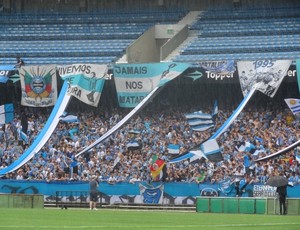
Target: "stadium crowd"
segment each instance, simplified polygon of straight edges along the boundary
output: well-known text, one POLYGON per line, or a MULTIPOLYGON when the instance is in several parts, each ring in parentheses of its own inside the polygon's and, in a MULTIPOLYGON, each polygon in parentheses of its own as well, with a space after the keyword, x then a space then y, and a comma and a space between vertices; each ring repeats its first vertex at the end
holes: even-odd
MULTIPOLYGON (((219 109, 216 121, 215 128, 200 132, 193 132, 185 119, 186 109, 167 109, 160 111, 145 109, 133 118, 117 132, 94 148, 76 158, 75 155, 102 135, 124 117, 127 112, 120 110, 115 110, 111 113, 103 113, 83 112, 77 113, 78 122, 65 122, 61 121, 46 144, 32 159, 17 170, 6 175, 1 179, 34 180, 47 180, 88 181, 92 175, 97 175, 99 181, 106 181, 112 184, 125 181, 130 183, 155 180, 151 177, 149 166, 154 153, 166 162, 166 174, 164 181, 201 183, 205 182, 214 183, 219 183, 229 178, 234 182, 239 178, 244 178, 249 183, 265 183, 269 176, 276 174, 285 174, 291 183, 300 184, 300 165, 295 156, 296 149, 278 157, 258 162, 254 160, 278 151, 300 139, 300 135, 298 131, 300 127, 300 119, 295 118, 289 109, 255 108, 246 107, 240 114, 228 130, 219 137, 217 141, 221 148, 223 160, 219 162, 213 162, 203 158, 191 162, 187 160, 176 163, 169 163, 170 159, 179 156, 168 153, 168 144, 177 144, 181 155, 191 148, 209 138, 226 120, 231 115, 232 110, 219 109), (251 143, 254 148, 250 151, 244 151, 239 149, 240 144, 251 143), (140 146, 132 148, 127 145, 135 140, 140 146)), ((0 149, 1 169, 6 167, 19 158, 33 141, 45 123, 49 114, 35 111, 35 116, 29 108, 26 112, 28 119, 28 143, 24 144, 17 131, 21 123, 21 115, 17 114, 13 122, 0 131, 0 149)), ((196 111, 191 109, 187 112, 196 111)), ((209 113, 209 109, 204 110, 209 113)))

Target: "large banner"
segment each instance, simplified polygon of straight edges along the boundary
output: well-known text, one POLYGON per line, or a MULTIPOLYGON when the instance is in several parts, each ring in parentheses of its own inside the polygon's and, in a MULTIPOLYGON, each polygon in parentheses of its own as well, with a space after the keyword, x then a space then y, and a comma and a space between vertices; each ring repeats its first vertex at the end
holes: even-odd
POLYGON ((119 64, 115 65, 113 70, 118 100, 120 107, 129 108, 133 108, 137 106, 144 98, 158 86, 161 86, 179 75, 188 68, 187 64, 181 63, 148 63, 143 64, 119 64))
POLYGON ((92 106, 97 107, 99 102, 105 81, 105 77, 108 70, 107 65, 87 64, 75 64, 67 66, 59 66, 58 68, 59 74, 63 80, 66 80, 69 84, 68 94, 73 96, 85 103, 92 106))
MULTIPOLYGON (((110 204, 149 204, 178 205, 196 205, 197 198, 202 197, 236 197, 236 192, 235 183, 229 180, 224 180, 223 182, 217 183, 212 183, 206 182, 198 184, 194 182, 167 182, 163 183, 157 182, 152 183, 140 182, 133 183, 119 182, 112 185, 106 182, 100 182, 99 190, 100 194, 99 202, 110 204)), ((44 201, 59 204, 74 204, 84 202, 89 202, 89 181, 60 181, 10 180, 4 179, 0 181, 0 190, 1 194, 40 194, 44 195, 44 201)), ((258 197, 265 198, 269 197, 276 198, 276 188, 260 183, 247 184, 242 190, 241 199, 249 197, 258 197)), ((300 198, 300 185, 298 184, 287 188, 288 198, 300 198)), ((240 183, 240 188, 246 184, 243 178, 240 183)))
POLYGON ((276 93, 279 87, 285 76, 286 76, 292 61, 290 60, 258 60, 256 61, 241 61, 237 62, 237 65, 240 82, 241 87, 244 97, 255 85, 255 88, 268 96, 273 97, 276 93))
POLYGON ((56 103, 57 97, 57 87, 56 70, 56 66, 52 65, 46 65, 44 66, 24 66, 19 69, 19 73, 20 77, 22 94, 21 104, 25 106, 38 107, 43 107, 52 106, 56 103))

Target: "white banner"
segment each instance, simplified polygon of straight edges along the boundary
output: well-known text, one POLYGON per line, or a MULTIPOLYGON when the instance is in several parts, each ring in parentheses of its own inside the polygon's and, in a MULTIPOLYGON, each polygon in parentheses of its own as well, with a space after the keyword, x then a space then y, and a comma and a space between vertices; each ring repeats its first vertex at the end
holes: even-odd
POLYGON ((244 97, 254 86, 258 90, 270 97, 274 97, 282 81, 287 74, 287 72, 291 64, 292 60, 260 60, 256 61, 241 61, 237 62, 237 65, 240 82, 241 87, 244 97))
POLYGON ((21 104, 25 106, 38 107, 43 107, 52 106, 56 103, 57 97, 57 88, 56 69, 55 65, 47 65, 43 66, 24 66, 19 69, 20 80, 21 84, 22 95, 21 104))
POLYGON ((120 107, 129 108, 133 108, 139 104, 146 96, 158 86, 162 86, 168 82, 172 80, 178 76, 188 68, 191 64, 181 63, 170 63, 166 62, 164 63, 155 63, 133 64, 119 64, 114 66, 114 77, 118 99, 120 107))
POLYGON ((85 103, 93 106, 97 107, 100 99, 108 69, 107 65, 87 64, 75 64, 67 66, 59 66, 58 68, 59 74, 63 80, 65 80, 69 83, 68 94, 73 96, 85 103))

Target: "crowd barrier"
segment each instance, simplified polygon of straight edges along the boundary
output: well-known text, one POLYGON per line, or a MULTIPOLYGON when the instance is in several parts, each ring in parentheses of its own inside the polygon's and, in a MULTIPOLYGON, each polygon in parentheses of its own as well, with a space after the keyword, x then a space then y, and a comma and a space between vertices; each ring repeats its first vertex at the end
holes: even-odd
POLYGON ((44 196, 42 195, 14 194, 0 194, 0 207, 3 208, 44 208, 44 196))
MULTIPOLYGON (((228 213, 251 214, 259 214, 278 215, 280 214, 279 203, 278 199, 274 198, 253 198, 239 197, 235 198, 213 197, 198 197, 196 203, 196 212, 209 213, 228 213)), ((300 199, 292 198, 287 198, 287 215, 300 215, 300 199)))

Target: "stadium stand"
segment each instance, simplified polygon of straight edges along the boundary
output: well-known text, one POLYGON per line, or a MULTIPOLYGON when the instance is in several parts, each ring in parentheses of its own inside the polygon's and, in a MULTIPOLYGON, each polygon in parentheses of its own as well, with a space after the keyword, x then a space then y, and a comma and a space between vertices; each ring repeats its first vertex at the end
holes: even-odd
MULTIPOLYGON (((0 30, 0 64, 10 64, 14 62, 16 56, 22 56, 29 64, 68 64, 78 62, 101 63, 114 63, 124 55, 127 47, 131 44, 149 28, 157 24, 177 24, 189 11, 181 6, 176 8, 132 10, 128 9, 108 10, 99 10, 95 12, 73 13, 75 12, 53 13, 34 13, 30 12, 14 13, 4 13, 0 14, 1 25, 0 30)), ((299 58, 300 44, 300 8, 288 5, 284 7, 280 6, 256 8, 227 9, 209 8, 199 12, 198 18, 190 24, 189 33, 197 36, 195 38, 180 47, 178 52, 168 59, 180 62, 190 62, 224 60, 284 59, 294 59, 299 58)))
POLYGON ((25 59, 27 64, 67 64, 80 62, 97 63, 112 63, 123 55, 127 46, 131 43, 150 27, 158 23, 162 23, 167 24, 176 22, 185 15, 185 10, 172 10, 161 12, 159 10, 129 11, 118 10, 113 12, 102 11, 104 12, 75 14, 74 13, 56 14, 32 14, 28 13, 8 14, 0 14, 0 18, 2 25, 0 29, 0 64, 13 64, 16 56, 21 56, 25 59))
POLYGON ((179 54, 174 57, 172 61, 189 62, 221 60, 243 60, 268 59, 295 59, 300 57, 299 50, 300 26, 299 28, 300 14, 300 8, 296 7, 292 8, 285 8, 256 9, 224 10, 212 10, 202 11, 196 21, 190 26, 190 30, 198 36, 189 43, 180 49, 179 54))
MULTIPOLYGON (((71 160, 75 152, 75 141, 69 137, 68 130, 76 125, 60 124, 55 133, 44 148, 36 154, 33 159, 16 172, 8 174, 6 179, 15 180, 21 174, 20 180, 55 181, 87 181, 89 176, 99 172, 99 180, 105 184, 117 175, 117 183, 127 182, 138 174, 140 181, 149 181, 148 160, 153 152, 157 152, 167 160, 167 144, 177 140, 182 146, 182 152, 210 136, 212 131, 194 136, 189 130, 184 115, 187 111, 194 111, 200 108, 209 111, 214 98, 221 99, 219 105, 221 115, 218 119, 218 126, 224 123, 242 97, 239 84, 200 82, 195 81, 192 85, 189 78, 176 79, 135 118, 122 128, 121 135, 98 146, 91 153, 78 158, 78 173, 72 174, 71 160), (143 147, 142 154, 128 152, 125 147, 131 130, 136 127, 146 131, 146 125, 141 121, 151 119, 151 131, 142 133, 143 147), (114 160, 124 152, 125 155, 114 176, 114 160)), ((78 14, 68 13, 58 14, 34 13, 0 14, 0 64, 10 64, 15 62, 15 56, 20 55, 28 65, 44 64, 97 63, 113 63, 124 54, 126 48, 150 27, 159 23, 179 23, 187 13, 186 9, 179 8, 160 11, 152 9, 136 11, 123 10, 83 13, 78 14)), ((295 59, 300 57, 299 8, 285 8, 271 9, 228 9, 199 11, 199 18, 189 26, 190 34, 196 34, 196 38, 189 42, 173 60, 183 62, 192 62, 220 60, 282 59, 295 59)), ((222 183, 224 178, 234 179, 233 170, 244 166, 242 155, 235 150, 240 140, 240 133, 253 142, 257 143, 253 136, 253 132, 261 139, 270 138, 258 146, 269 154, 287 146, 299 138, 299 120, 292 120, 289 111, 283 109, 282 95, 297 98, 299 94, 296 84, 286 81, 273 102, 259 94, 251 103, 241 116, 241 119, 232 125, 230 134, 222 139, 226 161, 219 164, 196 163, 189 168, 185 161, 169 168, 167 182, 200 183, 197 172, 206 173, 205 182, 215 184, 222 183), (285 137, 282 144, 277 144, 277 132, 272 139, 273 130, 278 130, 285 137), (278 129, 282 126, 287 128, 278 129)), ((113 81, 108 81, 101 97, 103 104, 96 108, 91 108, 75 100, 70 102, 69 111, 81 117, 80 132, 74 139, 80 140, 80 148, 86 145, 103 134, 103 130, 107 130, 128 113, 117 107, 113 81)), ((250 178, 244 178, 251 183, 265 183, 267 177, 274 171, 279 172, 284 169, 289 176, 296 171, 294 184, 300 184, 300 163, 296 163, 297 171, 290 166, 294 164, 292 152, 284 157, 260 164, 250 161, 255 166, 250 178), (265 169, 269 170, 263 175, 265 169)), ((22 109, 15 99, 17 116, 8 132, 9 137, 4 150, 4 142, 0 140, 0 149, 3 153, 2 162, 5 167, 21 156, 23 150, 14 132, 20 121, 22 109)), ((34 125, 34 129, 28 133, 32 142, 47 119, 49 111, 44 109, 28 108, 27 112, 34 125)), ((13 92, 19 92, 20 87, 16 84, 13 92)))

